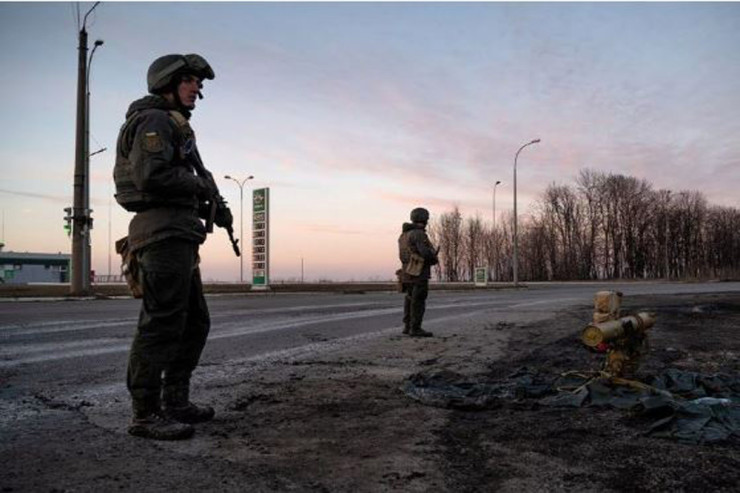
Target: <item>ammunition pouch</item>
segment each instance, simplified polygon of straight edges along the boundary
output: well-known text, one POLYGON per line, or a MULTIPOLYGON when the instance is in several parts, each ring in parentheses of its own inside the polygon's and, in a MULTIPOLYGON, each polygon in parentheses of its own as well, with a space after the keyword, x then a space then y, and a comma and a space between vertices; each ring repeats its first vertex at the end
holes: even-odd
POLYGON ((410 254, 409 261, 403 265, 403 269, 404 273, 415 277, 420 276, 423 270, 425 263, 425 259, 421 256, 415 253, 411 252, 410 254))
POLYGON ((133 174, 131 162, 125 158, 119 157, 116 161, 114 168, 114 180, 116 187, 115 199, 123 208, 130 212, 141 212, 150 208, 154 202, 154 198, 149 194, 139 191, 134 184, 132 176, 133 174))
POLYGON ((127 236, 116 241, 115 246, 117 253, 121 255, 122 260, 121 271, 124 278, 134 298, 143 298, 143 289, 139 281, 139 268, 138 261, 134 252, 130 248, 127 236))

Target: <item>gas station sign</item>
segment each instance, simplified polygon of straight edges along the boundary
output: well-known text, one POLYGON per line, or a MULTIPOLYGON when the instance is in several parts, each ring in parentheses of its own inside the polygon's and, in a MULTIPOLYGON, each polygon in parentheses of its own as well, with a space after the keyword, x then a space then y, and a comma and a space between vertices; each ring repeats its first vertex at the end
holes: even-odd
POLYGON ((252 289, 269 289, 269 188, 253 189, 253 213, 252 236, 252 289))
POLYGON ((476 267, 474 273, 474 280, 475 286, 483 287, 487 286, 488 271, 487 267, 476 267))

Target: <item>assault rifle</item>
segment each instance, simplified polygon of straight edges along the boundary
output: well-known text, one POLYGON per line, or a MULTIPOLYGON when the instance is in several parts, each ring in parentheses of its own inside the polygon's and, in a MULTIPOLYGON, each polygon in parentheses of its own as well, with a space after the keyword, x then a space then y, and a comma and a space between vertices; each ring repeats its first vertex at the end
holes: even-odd
MULTIPOLYGON (((208 217, 206 219, 206 230, 208 233, 212 233, 215 220, 217 214, 220 209, 224 209, 228 210, 227 204, 223 197, 217 195, 210 200, 208 217)), ((238 244, 239 240, 234 238, 234 233, 233 226, 231 224, 223 227, 227 232, 234 252, 238 258, 241 254, 238 244)))
MULTIPOLYGON (((234 232, 232 224, 230 224, 224 228, 227 232, 234 252, 237 257, 241 256, 240 251, 238 244, 239 240, 234 238, 234 232)), ((223 197, 219 196, 214 200, 214 204, 216 204, 216 208, 227 208, 227 204, 223 197)), ((215 220, 215 214, 214 217, 215 220)))
MULTIPOLYGON (((206 219, 206 229, 207 233, 212 233, 216 216, 220 208, 228 210, 227 204, 223 197, 217 194, 210 200, 208 217, 206 219)), ((193 163, 197 174, 202 177, 210 181, 214 184, 214 188, 217 189, 212 175, 205 167, 196 148, 192 154, 194 155, 193 163)), ((239 240, 234 238, 233 231, 233 227, 231 224, 223 228, 227 231, 234 252, 237 257, 241 255, 238 243, 239 240)))

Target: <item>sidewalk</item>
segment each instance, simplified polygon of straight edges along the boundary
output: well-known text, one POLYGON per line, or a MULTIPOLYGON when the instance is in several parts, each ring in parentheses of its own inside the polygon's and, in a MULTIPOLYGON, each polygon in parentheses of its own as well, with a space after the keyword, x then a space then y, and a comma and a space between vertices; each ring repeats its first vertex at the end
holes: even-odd
MULTIPOLYGON (((227 283, 204 283, 204 294, 261 294, 272 293, 327 292, 355 294, 384 291, 389 292, 397 290, 397 284, 390 282, 327 282, 323 283, 277 283, 270 285, 269 290, 252 290, 250 284, 227 283)), ((0 284, 0 301, 27 298, 78 299, 69 295, 70 289, 69 284, 26 284, 22 285, 0 284)), ((121 297, 131 297, 130 291, 124 283, 116 284, 108 283, 106 284, 92 284, 91 289, 91 294, 83 299, 121 297)), ((477 287, 471 282, 430 282, 430 290, 439 290, 504 289, 514 287, 509 283, 491 283, 485 287, 477 287)), ((525 284, 520 284, 520 288, 526 288, 525 284)))

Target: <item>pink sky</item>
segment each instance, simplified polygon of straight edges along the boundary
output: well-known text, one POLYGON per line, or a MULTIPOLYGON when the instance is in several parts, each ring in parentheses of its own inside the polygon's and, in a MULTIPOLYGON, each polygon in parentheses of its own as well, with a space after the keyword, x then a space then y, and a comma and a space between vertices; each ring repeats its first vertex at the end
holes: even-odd
MULTIPOLYGON (((396 267, 396 238, 412 207, 427 205, 435 216, 458 205, 464 214, 490 219, 492 184, 498 179, 497 212, 508 214, 513 204, 512 171, 514 152, 535 137, 543 140, 520 154, 518 182, 519 212, 524 214, 550 182, 571 183, 583 167, 648 179, 656 188, 700 190, 712 204, 737 207, 740 153, 740 62, 735 52, 740 43, 740 4, 663 3, 599 4, 410 3, 406 4, 102 3, 89 21, 90 42, 102 37, 106 44, 96 52, 92 70, 91 149, 109 148, 91 159, 94 270, 107 274, 110 239, 125 235, 129 215, 109 201, 116 135, 128 103, 144 94, 146 68, 161 54, 199 52, 212 63, 218 77, 207 83, 192 122, 203 156, 238 218, 239 188, 222 176, 256 176, 247 186, 272 188, 272 272, 275 279, 299 278, 302 257, 307 279, 390 279, 396 267), (197 36, 184 38, 182 32, 198 32, 197 36)), ((63 208, 72 203, 76 69, 76 22, 69 4, 0 3, 0 40, 16 48, 0 53, 5 70, 0 77, 9 96, 0 119, 2 181, 0 195, 6 251, 69 252, 71 244, 62 229, 63 208)), ((236 281, 240 272, 223 230, 203 247, 203 272, 207 279, 236 281)), ((245 238, 249 238, 250 202, 245 202, 245 238)))

